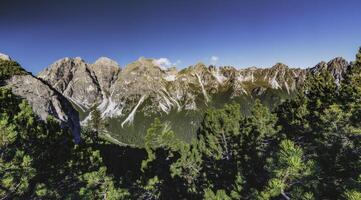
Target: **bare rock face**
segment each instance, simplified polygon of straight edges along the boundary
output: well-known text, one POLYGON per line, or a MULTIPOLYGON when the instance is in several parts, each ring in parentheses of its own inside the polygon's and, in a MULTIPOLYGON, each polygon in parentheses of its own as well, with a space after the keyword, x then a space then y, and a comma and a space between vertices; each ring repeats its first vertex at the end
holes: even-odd
POLYGON ((141 58, 121 69, 115 61, 105 57, 101 57, 94 64, 89 64, 78 58, 67 58, 57 61, 42 72, 37 76, 50 84, 58 91, 85 111, 89 110, 92 104, 97 103, 104 117, 121 117, 125 119, 121 125, 131 124, 136 112, 141 112, 146 115, 154 113, 168 113, 174 110, 196 110, 200 107, 208 105, 212 100, 212 96, 228 91, 232 92, 230 98, 235 98, 244 95, 259 96, 271 89, 284 91, 289 94, 297 90, 305 78, 306 70, 300 69, 291 69, 280 63, 269 69, 255 68, 237 69, 233 67, 219 67, 209 66, 199 63, 179 71, 174 68, 166 68, 157 64, 154 59, 141 58))
POLYGON ((102 94, 100 86, 94 71, 90 69, 89 65, 82 60, 82 59, 78 57, 76 58, 65 58, 57 61, 38 75, 39 78, 45 81, 51 85, 55 89, 61 93, 71 101, 83 110, 87 110, 95 103, 102 99, 102 94))
POLYGON ((80 128, 79 115, 77 111, 73 108, 70 102, 57 91, 50 86, 46 83, 28 73, 25 73, 21 75, 14 75, 9 78, 5 81, 5 87, 11 88, 12 92, 17 95, 26 99, 31 106, 33 110, 42 120, 46 120, 50 116, 54 117, 54 119, 60 122, 61 126, 68 127, 71 131, 74 137, 76 143, 80 142, 80 128))
POLYGON ((327 63, 323 61, 319 63, 314 67, 310 69, 311 72, 315 74, 321 73, 322 71, 326 71, 330 72, 335 79, 336 84, 338 84, 339 85, 343 79, 343 78, 347 71, 350 64, 350 63, 345 60, 345 59, 341 57, 338 57, 333 59, 328 62, 327 63))
POLYGON ((242 92, 245 94, 250 94, 250 92, 254 94, 262 94, 262 92, 258 92, 254 93, 254 91, 265 91, 265 89, 270 88, 277 90, 281 90, 285 91, 289 94, 297 90, 301 86, 302 86, 306 76, 306 72, 304 69, 294 68, 290 68, 284 64, 278 63, 270 68, 257 68, 253 67, 239 70, 236 76, 236 81, 238 85, 238 91, 240 87, 242 92))
POLYGON ((102 95, 109 96, 111 91, 110 90, 111 87, 117 79, 119 74, 121 70, 119 65, 117 62, 106 57, 100 57, 94 64, 90 64, 89 67, 94 73, 96 77, 96 79, 100 87, 101 91, 106 93, 102 95))
POLYGON ((327 63, 321 63, 313 68, 309 69, 290 68, 284 64, 278 63, 270 68, 260 68, 254 67, 238 69, 230 66, 223 67, 207 66, 201 63, 183 69, 179 71, 174 68, 166 68, 158 64, 155 59, 141 58, 121 69, 115 61, 105 57, 101 57, 94 64, 87 64, 83 60, 68 58, 57 61, 41 73, 39 77, 46 81, 62 94, 85 110, 89 110, 89 106, 93 103, 97 103, 103 117, 116 117, 122 119, 121 127, 131 125, 137 113, 142 113, 145 117, 154 114, 168 114, 172 111, 198 110, 207 106, 212 103, 217 95, 221 95, 224 102, 231 101, 236 98, 247 96, 254 98, 262 98, 266 95, 271 95, 271 99, 277 98, 274 94, 280 94, 284 96, 291 95, 303 86, 308 72, 317 73, 323 70, 330 71, 335 77, 337 81, 341 81, 343 76, 346 71, 348 64, 344 59, 337 58, 327 63))

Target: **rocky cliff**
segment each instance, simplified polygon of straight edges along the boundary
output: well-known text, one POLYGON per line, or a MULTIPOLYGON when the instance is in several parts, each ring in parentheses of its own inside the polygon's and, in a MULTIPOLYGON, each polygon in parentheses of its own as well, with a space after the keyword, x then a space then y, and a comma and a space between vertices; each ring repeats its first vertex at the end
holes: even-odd
POLYGON ((323 61, 319 63, 314 67, 309 69, 310 72, 316 74, 317 74, 323 71, 327 71, 331 73, 335 79, 336 84, 340 84, 350 65, 351 64, 341 57, 336 57, 338 58, 333 59, 328 62, 327 63, 323 61))
MULTIPOLYGON (((80 142, 80 129, 79 116, 77 111, 73 107, 69 101, 60 93, 45 82, 38 78, 26 72, 22 68, 22 73, 18 73, 6 78, 5 83, 5 87, 11 88, 12 92, 17 95, 26 99, 33 109, 36 114, 38 114, 41 119, 46 120, 49 116, 53 116, 55 120, 59 121, 61 125, 70 129, 73 134, 76 143, 80 142)), ((0 57, 0 67, 2 71, 6 67, 9 72, 9 68, 20 68, 20 66, 15 62, 11 60, 9 56, 4 56, 3 53, 0 57)))

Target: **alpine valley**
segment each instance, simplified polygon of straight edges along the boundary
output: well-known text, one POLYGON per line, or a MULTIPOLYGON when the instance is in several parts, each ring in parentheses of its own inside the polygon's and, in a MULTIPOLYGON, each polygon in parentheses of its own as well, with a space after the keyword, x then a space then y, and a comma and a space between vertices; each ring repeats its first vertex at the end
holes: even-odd
MULTIPOLYGON (((36 76, 26 72, 21 75, 12 76, 6 80, 6 85, 11 88, 14 94, 24 97, 32 106, 35 113, 45 119, 49 116, 53 116, 64 125, 69 127, 75 136, 79 137, 80 124, 86 126, 92 115, 94 108, 100 111, 102 117, 107 123, 105 134, 113 141, 124 144, 143 146, 144 137, 154 118, 158 118, 176 133, 177 137, 189 143, 195 136, 205 113, 208 108, 222 108, 225 104, 234 102, 241 104, 241 111, 247 115, 255 100, 259 99, 265 105, 272 109, 285 100, 296 96, 303 88, 309 74, 316 74, 326 70, 330 72, 335 79, 336 85, 340 83, 350 63, 344 59, 339 57, 327 62, 321 62, 311 68, 291 68, 284 64, 278 63, 269 68, 250 67, 244 68, 229 66, 218 67, 201 63, 179 70, 174 66, 166 66, 156 59, 142 58, 121 68, 117 62, 106 57, 101 57, 93 63, 88 63, 79 57, 73 58, 67 57, 59 60, 50 65, 36 76)), ((1 54, 1 62, 13 62, 9 56, 1 54)))

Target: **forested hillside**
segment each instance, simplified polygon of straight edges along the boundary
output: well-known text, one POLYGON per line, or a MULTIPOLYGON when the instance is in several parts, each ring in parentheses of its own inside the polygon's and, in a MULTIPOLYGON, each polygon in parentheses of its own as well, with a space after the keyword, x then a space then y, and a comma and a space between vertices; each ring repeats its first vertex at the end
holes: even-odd
MULTIPOLYGON (((319 199, 340 199, 357 200, 361 198, 361 48, 340 83, 327 70, 308 75, 304 85, 297 97, 284 102, 273 110, 258 101, 252 106, 250 115, 244 115, 239 104, 229 104, 219 109, 208 109, 203 117, 195 138, 188 143, 176 136, 169 125, 156 118, 146 133, 144 148, 139 148, 115 145, 100 138, 102 129, 105 125, 100 118, 100 113, 93 112, 94 119, 89 123, 89 127, 82 127, 81 142, 75 145, 70 130, 60 126, 56 120, 49 118, 45 121, 40 119, 25 100, 15 95, 4 85, 0 90, 0 199, 191 199, 206 199, 210 200, 233 199, 258 199, 262 200, 281 199, 300 199, 304 200, 319 199)), ((12 70, 0 66, 2 81, 12 75, 12 70)), ((16 74, 23 71, 15 69, 16 74)))

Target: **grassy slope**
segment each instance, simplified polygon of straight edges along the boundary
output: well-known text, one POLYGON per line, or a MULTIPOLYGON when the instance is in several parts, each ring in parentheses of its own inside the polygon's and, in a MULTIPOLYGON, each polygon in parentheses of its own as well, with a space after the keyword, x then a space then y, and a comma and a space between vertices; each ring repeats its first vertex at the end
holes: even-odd
MULTIPOLYGON (((179 138, 185 141, 190 142, 193 137, 195 137, 199 125, 202 120, 204 112, 210 107, 219 108, 228 103, 237 103, 241 105, 242 112, 246 115, 249 114, 251 106, 256 99, 250 96, 242 96, 235 98, 230 98, 231 91, 221 92, 211 96, 212 101, 206 106, 200 98, 198 105, 202 105, 195 111, 182 111, 178 112, 174 110, 167 115, 165 113, 159 114, 154 114, 150 116, 146 116, 141 112, 137 112, 135 118, 133 125, 122 128, 121 124, 125 117, 119 118, 114 118, 109 120, 109 132, 115 139, 128 144, 134 144, 138 146, 142 146, 144 141, 143 139, 149 126, 153 122, 155 117, 160 118, 164 123, 168 123, 179 138)), ((262 102, 271 109, 284 100, 295 95, 295 94, 288 95, 286 91, 270 89, 267 89, 264 94, 259 97, 262 102)), ((142 110, 141 106, 138 110, 142 110)))

